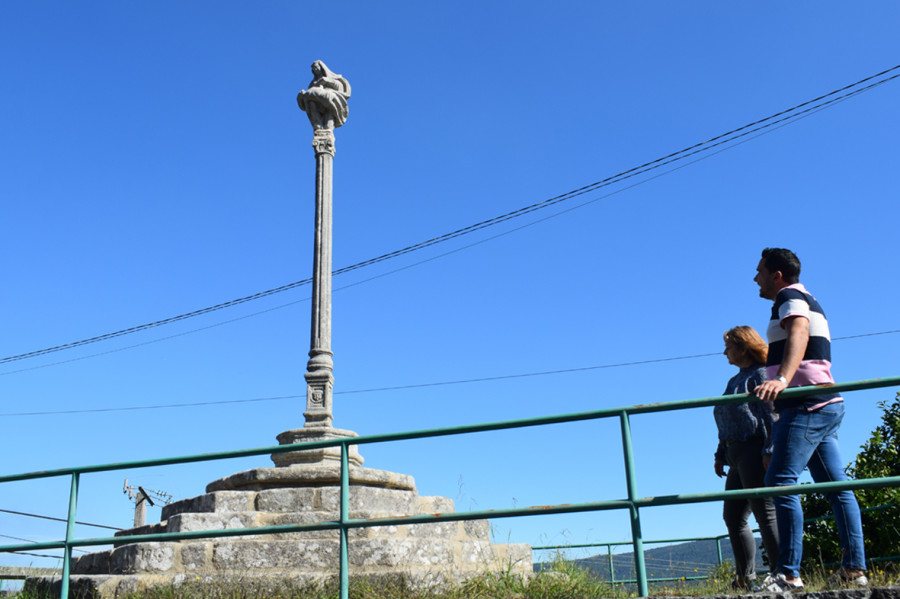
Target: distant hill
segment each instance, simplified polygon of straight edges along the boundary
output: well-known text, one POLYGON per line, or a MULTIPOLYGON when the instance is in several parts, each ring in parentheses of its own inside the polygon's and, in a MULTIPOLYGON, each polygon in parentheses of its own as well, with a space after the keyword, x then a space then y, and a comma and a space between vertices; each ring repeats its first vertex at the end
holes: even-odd
MULTIPOLYGON (((706 575, 717 567, 718 555, 715 541, 694 541, 649 549, 645 546, 644 556, 648 578, 676 578, 706 575)), ((601 553, 587 558, 571 560, 574 564, 594 572, 599 580, 610 580, 609 555, 601 553)), ((615 580, 633 580, 635 576, 633 552, 613 554, 613 571, 615 580)), ((729 539, 722 539, 722 560, 734 560, 729 539)), ((757 536, 757 569, 766 568, 760 551, 761 541, 757 536)), ((534 567, 535 571, 540 571, 546 564, 537 562, 534 567)))

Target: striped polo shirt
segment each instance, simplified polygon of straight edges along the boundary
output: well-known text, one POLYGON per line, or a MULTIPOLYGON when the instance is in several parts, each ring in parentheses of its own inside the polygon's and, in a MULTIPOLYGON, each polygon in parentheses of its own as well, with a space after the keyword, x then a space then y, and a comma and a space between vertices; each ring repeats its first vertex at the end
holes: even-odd
MULTIPOLYGON (((809 321, 809 340, 805 354, 794 376, 787 386, 792 387, 834 383, 831 373, 831 342, 828 324, 823 310, 818 302, 799 282, 779 290, 772 308, 771 317, 767 330, 769 349, 767 363, 767 376, 771 380, 776 377, 783 358, 787 339, 787 332, 784 327, 785 320, 791 317, 803 317, 809 321)), ((843 401, 838 393, 822 393, 795 399, 778 399, 775 403, 775 410, 780 411, 786 408, 799 407, 811 411, 833 402, 843 401)))

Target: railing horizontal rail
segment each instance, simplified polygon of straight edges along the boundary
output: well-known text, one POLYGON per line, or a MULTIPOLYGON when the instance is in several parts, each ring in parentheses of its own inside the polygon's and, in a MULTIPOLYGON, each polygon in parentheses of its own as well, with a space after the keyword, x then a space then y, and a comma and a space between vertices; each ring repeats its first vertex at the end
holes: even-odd
POLYGON ((46 568, 18 566, 0 566, 0 580, 23 580, 30 577, 49 576, 59 576, 63 568, 46 568))
MULTIPOLYGON (((532 551, 540 551, 564 549, 575 549, 622 546, 631 545, 632 541, 610 541, 608 542, 595 542, 587 543, 532 546, 532 551)), ((728 533, 714 536, 705 536, 665 539, 644 540, 644 544, 660 544, 681 543, 705 541, 718 541, 728 538, 728 533)), ((864 514, 893 508, 898 506, 894 503, 863 508, 859 511, 864 514)), ((833 514, 809 518, 804 518, 804 523, 810 523, 834 519, 833 514)), ((889 556, 885 557, 868 558, 869 561, 899 560, 900 556, 889 556)), ((753 533, 758 533, 760 529, 752 529, 753 533)))
MULTIPOLYGON (((640 404, 626 407, 601 409, 583 412, 441 428, 373 435, 323 441, 307 442, 289 445, 280 445, 258 448, 106 464, 64 468, 11 475, 0 475, 0 483, 69 475, 200 462, 315 449, 345 445, 358 445, 473 433, 556 424, 614 417, 619 417, 623 412, 630 415, 741 403, 756 398, 749 394, 740 394, 648 404, 640 404)), ((827 386, 831 392, 862 390, 900 385, 900 376, 839 383, 827 386)), ((786 398, 796 398, 814 394, 821 391, 822 386, 787 388, 779 397, 786 398)))
MULTIPOLYGON (((615 542, 601 542, 577 544, 548 545, 544 546, 532 546, 532 550, 537 551, 544 550, 567 549, 590 548, 631 545, 632 541, 617 541, 615 542)), ((720 539, 727 538, 727 535, 699 537, 677 538, 673 539, 643 540, 644 544, 679 543, 697 541, 714 541, 720 539)))
MULTIPOLYGON (((76 539, 69 543, 71 547, 182 540, 275 534, 329 530, 338 530, 343 526, 349 529, 382 526, 429 524, 441 522, 490 519, 618 509, 627 509, 630 505, 629 500, 619 500, 459 512, 365 519, 352 519, 342 523, 338 521, 324 521, 319 523, 283 525, 252 528, 236 528, 92 538, 76 539)), ((792 495, 836 491, 850 489, 900 486, 900 476, 844 481, 705 493, 646 497, 637 499, 633 502, 640 506, 660 506, 765 496, 792 495)), ((46 542, 0 546, 0 552, 46 549, 57 549, 65 547, 64 541, 46 542)))

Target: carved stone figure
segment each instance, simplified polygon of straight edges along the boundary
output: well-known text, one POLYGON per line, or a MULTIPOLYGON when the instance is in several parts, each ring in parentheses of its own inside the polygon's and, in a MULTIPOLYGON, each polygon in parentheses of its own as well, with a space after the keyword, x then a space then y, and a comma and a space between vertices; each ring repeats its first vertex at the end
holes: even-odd
POLYGON ((306 112, 314 130, 331 130, 344 124, 348 116, 349 110, 347 101, 351 94, 351 88, 349 82, 342 76, 333 72, 320 60, 316 60, 311 67, 314 77, 307 89, 299 92, 297 99, 299 107, 306 112))

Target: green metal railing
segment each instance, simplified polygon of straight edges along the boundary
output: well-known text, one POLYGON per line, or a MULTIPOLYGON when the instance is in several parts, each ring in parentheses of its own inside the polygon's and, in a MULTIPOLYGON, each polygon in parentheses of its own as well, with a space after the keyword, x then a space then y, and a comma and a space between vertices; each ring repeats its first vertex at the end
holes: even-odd
MULTIPOLYGON (((644 497, 638 495, 632 446, 630 418, 634 415, 738 403, 752 399, 747 395, 733 395, 596 410, 570 414, 407 432, 357 437, 161 459, 88 466, 0 476, 1 483, 65 476, 71 477, 65 538, 61 541, 0 546, 0 552, 30 551, 41 549, 63 549, 61 597, 68 598, 71 553, 73 548, 138 542, 167 541, 329 530, 340 531, 340 597, 348 599, 349 575, 348 531, 358 528, 403 525, 612 510, 627 510, 629 514, 638 591, 643 596, 649 594, 639 510, 649 507, 698 503, 731 499, 762 497, 867 488, 900 487, 900 476, 870 479, 729 491, 644 497), (392 517, 363 520, 349 518, 349 446, 540 426, 617 417, 620 421, 627 488, 627 498, 584 503, 392 517), (74 530, 80 475, 90 473, 228 459, 339 446, 341 450, 340 512, 338 520, 306 524, 279 525, 255 528, 162 533, 96 538, 74 538, 74 530)), ((900 386, 900 376, 837 384, 829 387, 829 391, 840 392, 900 386)), ((799 387, 785 390, 780 397, 795 398, 817 393, 820 387, 799 387)))

